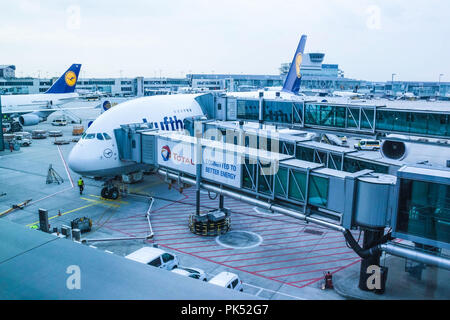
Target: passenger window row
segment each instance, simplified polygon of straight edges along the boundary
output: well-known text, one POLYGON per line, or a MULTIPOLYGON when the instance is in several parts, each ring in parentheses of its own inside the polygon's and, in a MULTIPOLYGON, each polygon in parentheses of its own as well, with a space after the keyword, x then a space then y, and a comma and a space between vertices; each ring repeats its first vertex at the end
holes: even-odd
POLYGON ((82 134, 81 139, 92 139, 97 138, 99 140, 111 140, 112 138, 106 133, 92 133, 86 134, 88 133, 83 133, 83 136, 82 134))

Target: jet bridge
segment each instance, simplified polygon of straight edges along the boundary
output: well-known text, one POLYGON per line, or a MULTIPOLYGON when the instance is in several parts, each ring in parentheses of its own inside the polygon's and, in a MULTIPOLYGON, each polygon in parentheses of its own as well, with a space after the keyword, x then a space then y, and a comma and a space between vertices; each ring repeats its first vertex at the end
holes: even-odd
POLYGON ((450 139, 450 112, 448 107, 423 105, 418 101, 408 109, 397 102, 390 106, 365 103, 339 103, 297 100, 288 100, 279 98, 273 99, 265 99, 263 93, 259 99, 249 98, 224 97, 216 99, 216 109, 223 109, 221 120, 236 120, 262 122, 269 124, 282 125, 297 128, 313 129, 326 132, 338 132, 349 134, 373 136, 389 134, 397 134, 444 139, 450 139))
POLYGON ((313 140, 318 136, 314 133, 292 129, 281 129, 270 127, 258 128, 249 124, 243 125, 238 122, 222 121, 207 121, 205 124, 205 137, 214 140, 219 140, 233 144, 238 144, 238 137, 242 133, 242 143, 247 147, 263 148, 269 150, 276 150, 281 153, 291 155, 297 159, 321 164, 328 168, 352 173, 367 169, 372 170, 378 173, 394 174, 402 165, 400 161, 390 159, 376 160, 372 160, 355 155, 356 150, 341 146, 327 145, 313 140))
POLYGON ((230 197, 269 210, 342 232, 349 245, 362 259, 359 288, 367 291, 368 266, 380 265, 381 252, 385 252, 429 265, 450 269, 450 259, 442 252, 449 249, 450 237, 450 170, 410 167, 402 167, 396 176, 378 173, 365 169, 354 173, 328 168, 323 164, 296 159, 293 152, 280 153, 262 148, 264 144, 257 147, 246 146, 242 134, 235 137, 239 143, 228 143, 222 139, 213 139, 205 133, 208 122, 199 122, 192 136, 176 132, 163 132, 155 130, 134 130, 130 128, 120 128, 128 134, 115 134, 126 139, 134 139, 135 143, 130 142, 118 144, 123 149, 119 155, 133 155, 125 160, 154 166, 159 174, 163 175, 169 183, 178 183, 182 185, 195 185, 197 193, 197 208, 189 220, 195 224, 191 231, 199 234, 212 235, 226 232, 230 228, 224 221, 229 218, 230 212, 224 208, 224 197, 230 197), (207 214, 200 212, 200 188, 220 195, 219 209, 207 214), (350 233, 351 228, 364 231, 364 243, 362 248, 350 233), (394 237, 414 242, 416 247, 402 246, 392 241, 394 237), (424 246, 435 248, 432 253, 420 251, 424 246), (385 228, 392 228, 392 232, 385 233, 385 228))

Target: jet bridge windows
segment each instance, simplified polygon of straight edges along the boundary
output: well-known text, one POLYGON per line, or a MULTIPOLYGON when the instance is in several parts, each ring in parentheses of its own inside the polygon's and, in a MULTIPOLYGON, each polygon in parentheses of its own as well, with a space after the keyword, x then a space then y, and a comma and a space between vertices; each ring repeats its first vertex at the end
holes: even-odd
POLYGON ((412 167, 406 166, 399 169, 397 173, 397 209, 392 217, 393 232, 393 236, 425 245, 450 249, 450 171, 430 168, 426 166, 416 166, 412 167))
POLYGON ((399 203, 396 231, 441 242, 450 243, 450 186, 446 185, 428 182, 403 179, 400 186, 399 203))

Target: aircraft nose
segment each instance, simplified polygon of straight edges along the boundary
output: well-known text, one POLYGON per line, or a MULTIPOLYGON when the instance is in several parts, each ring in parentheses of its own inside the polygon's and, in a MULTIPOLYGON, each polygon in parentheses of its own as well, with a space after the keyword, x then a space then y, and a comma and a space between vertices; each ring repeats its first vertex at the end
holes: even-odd
POLYGON ((71 170, 79 174, 83 174, 85 170, 85 164, 84 166, 81 156, 80 158, 79 147, 77 143, 71 151, 68 158, 68 165, 71 170))
POLYGON ((90 152, 86 152, 85 148, 77 143, 73 148, 70 153, 68 159, 68 164, 70 169, 76 173, 83 175, 88 175, 96 170, 97 162, 95 156, 90 152))

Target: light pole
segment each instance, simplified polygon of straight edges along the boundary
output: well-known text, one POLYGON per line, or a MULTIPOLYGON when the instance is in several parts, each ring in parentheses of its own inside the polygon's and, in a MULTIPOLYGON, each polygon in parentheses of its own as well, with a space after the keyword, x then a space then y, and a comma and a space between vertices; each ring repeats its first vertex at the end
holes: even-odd
POLYGON ((393 96, 394 94, 394 88, 393 90, 394 86, 393 88, 394 76, 397 74, 395 73, 392 74, 391 83, 391 91, 393 96))
POLYGON ((440 96, 441 88, 440 90, 441 82, 441 77, 445 74, 439 74, 439 80, 438 93, 439 97, 440 96))

